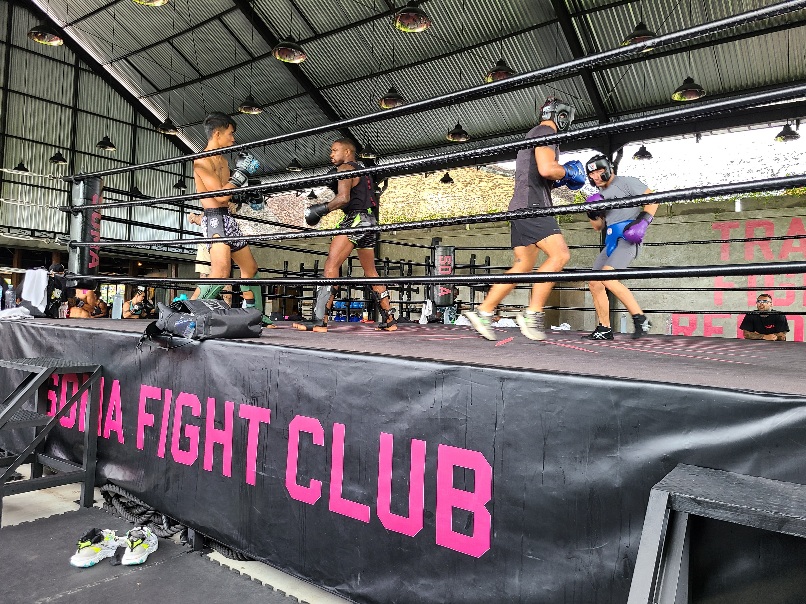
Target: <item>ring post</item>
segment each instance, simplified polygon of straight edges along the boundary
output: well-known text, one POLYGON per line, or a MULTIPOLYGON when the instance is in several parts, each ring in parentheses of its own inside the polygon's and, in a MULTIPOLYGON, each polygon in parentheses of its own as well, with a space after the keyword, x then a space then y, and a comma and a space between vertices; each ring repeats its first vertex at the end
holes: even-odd
MULTIPOLYGON (((69 213, 70 218, 69 231, 71 241, 84 242, 100 242, 101 213, 99 209, 95 209, 90 212, 80 211, 73 211, 69 213)), ((97 275, 99 267, 99 246, 83 246, 70 249, 68 263, 68 272, 83 275, 97 275)), ((77 208, 89 205, 100 205, 102 201, 103 182, 101 178, 95 177, 88 177, 74 182, 72 188, 72 207, 77 208)), ((90 287, 94 289, 94 282, 90 287)), ((74 281, 73 286, 78 285, 74 281)))

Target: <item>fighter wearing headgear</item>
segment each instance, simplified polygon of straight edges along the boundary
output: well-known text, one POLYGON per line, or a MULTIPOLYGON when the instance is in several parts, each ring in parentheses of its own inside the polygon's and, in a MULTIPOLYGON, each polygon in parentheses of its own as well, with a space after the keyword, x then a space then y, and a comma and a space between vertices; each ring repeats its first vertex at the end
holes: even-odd
MULTIPOLYGON (((515 187, 509 210, 552 206, 551 190, 562 185, 577 191, 585 182, 584 168, 579 161, 571 161, 564 164, 559 163, 559 149, 557 145, 542 145, 519 151, 516 158, 515 187)), ((514 264, 506 273, 530 273, 537 262, 539 250, 548 256, 538 268, 538 272, 559 272, 571 257, 555 216, 540 216, 511 220, 511 241, 514 253, 514 264)), ((516 320, 523 334, 531 340, 545 340, 543 308, 555 283, 546 282, 533 284, 528 308, 517 315, 516 320)), ((556 97, 549 97, 541 108, 539 124, 528 132, 527 139, 543 137, 568 130, 574 118, 574 108, 556 97)), ((483 337, 490 340, 497 339, 491 327, 493 312, 498 305, 515 287, 514 283, 493 284, 477 312, 468 311, 464 313, 476 331, 483 337)))
MULTIPOLYGON (((357 177, 334 180, 330 187, 336 195, 330 202, 311 205, 305 211, 305 220, 309 226, 314 226, 331 211, 342 209, 345 214, 337 228, 342 229, 377 226, 377 214, 378 208, 375 182, 370 174, 357 177)), ((324 269, 323 277, 330 278, 339 277, 340 267, 355 248, 365 277, 377 277, 374 248, 378 238, 377 232, 366 232, 350 235, 337 235, 332 239, 324 269)), ((295 323, 294 327, 301 330, 326 331, 328 318, 338 288, 331 286, 318 286, 316 294, 312 323, 295 323)), ((332 174, 363 168, 363 164, 355 160, 356 146, 351 140, 342 138, 335 141, 331 147, 330 158, 335 167, 332 174)), ((377 329, 389 331, 397 330, 396 321, 392 314, 388 291, 384 285, 372 285, 372 292, 381 316, 377 329)))
MULTIPOLYGON (((649 204, 643 207, 620 208, 602 211, 588 211, 588 216, 594 229, 599 232, 606 228, 605 246, 593 263, 593 270, 610 270, 627 268, 638 255, 645 233, 658 208, 658 204, 649 204)), ((612 340, 614 336, 610 323, 610 311, 607 290, 611 291, 622 303, 632 316, 634 324, 633 339, 648 334, 651 325, 630 290, 617 280, 588 282, 599 324, 587 338, 597 340, 612 340)), ((653 192, 638 178, 617 175, 613 164, 607 156, 598 153, 587 161, 585 167, 590 184, 598 188, 599 192, 586 198, 586 202, 592 202, 633 197, 653 192)))
MULTIPOLYGON (((211 268, 207 278, 222 279, 230 276, 231 260, 239 266, 242 278, 252 278, 257 272, 257 264, 243 236, 237 223, 230 214, 228 204, 237 194, 233 191, 234 195, 202 198, 201 202, 204 209, 201 225, 206 238, 232 237, 240 238, 229 242, 207 244, 210 251, 211 268)), ((260 165, 250 154, 239 153, 233 171, 229 167, 226 160, 222 155, 201 158, 194 161, 194 178, 197 191, 202 192, 227 189, 237 189, 247 184, 249 175, 254 174, 260 165)), ((233 145, 235 141, 234 135, 237 126, 232 118, 224 113, 214 112, 207 116, 204 125, 208 141, 205 151, 225 148, 233 145)), ((263 312, 263 299, 260 286, 242 286, 245 306, 254 306, 263 312)), ((199 298, 216 298, 224 288, 224 285, 199 285, 199 298)))

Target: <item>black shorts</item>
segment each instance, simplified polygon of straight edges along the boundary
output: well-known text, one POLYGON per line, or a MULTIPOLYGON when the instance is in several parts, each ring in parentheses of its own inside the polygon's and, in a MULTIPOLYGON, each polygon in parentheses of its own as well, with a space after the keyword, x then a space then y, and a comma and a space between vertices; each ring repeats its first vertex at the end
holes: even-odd
POLYGON ((536 217, 520 219, 511 221, 511 244, 513 248, 523 246, 533 245, 552 235, 561 233, 557 220, 554 216, 539 216, 536 217))
MULTIPOLYGON (((206 208, 202 218, 201 225, 205 238, 211 238, 216 236, 225 237, 243 237, 243 234, 234 218, 230 214, 228 208, 206 208)), ((230 246, 232 252, 238 251, 246 247, 249 243, 244 239, 239 239, 234 241, 222 242, 230 246)), ((211 248, 212 244, 207 242, 207 250, 211 248)))
MULTIPOLYGON (((337 227, 337 229, 344 229, 361 227, 376 226, 378 223, 374 215, 365 210, 347 212, 344 217, 337 227)), ((378 232, 347 234, 348 239, 352 242, 357 249, 374 248, 378 240, 378 232)))

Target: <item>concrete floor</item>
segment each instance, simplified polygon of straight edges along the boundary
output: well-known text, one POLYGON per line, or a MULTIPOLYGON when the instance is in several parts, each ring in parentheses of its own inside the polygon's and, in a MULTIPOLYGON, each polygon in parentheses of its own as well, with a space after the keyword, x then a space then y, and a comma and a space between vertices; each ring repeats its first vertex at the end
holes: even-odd
MULTIPOLYGON (((48 489, 4 497, 3 502, 2 527, 11 526, 58 514, 78 510, 79 485, 67 485, 48 489)), ((231 560, 213 551, 209 558, 287 594, 303 603, 314 604, 345 604, 345 600, 274 568, 259 562, 248 562, 231 560)), ((96 488, 95 502, 99 508, 104 498, 96 488)), ((27 476, 28 467, 24 466, 19 469, 21 474, 27 476)))

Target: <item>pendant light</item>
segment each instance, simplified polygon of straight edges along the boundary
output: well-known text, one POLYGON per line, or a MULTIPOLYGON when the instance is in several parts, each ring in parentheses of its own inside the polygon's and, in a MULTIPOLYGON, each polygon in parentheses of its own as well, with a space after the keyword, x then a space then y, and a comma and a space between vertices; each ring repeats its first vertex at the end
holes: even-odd
POLYGON ((49 160, 50 163, 57 165, 65 165, 68 163, 67 160, 60 151, 57 151, 49 160))
POLYGON ((167 4, 170 0, 133 0, 134 3, 145 6, 154 7, 158 7, 167 4))
POLYGON ((377 153, 368 141, 367 144, 362 147, 360 152, 359 157, 363 159, 375 159, 379 156, 377 153))
POLYGON ((96 144, 96 148, 108 152, 114 152, 118 149, 110 139, 108 135, 104 135, 102 139, 96 144))
POLYGON ((456 126, 446 134, 446 139, 451 142, 466 142, 470 140, 470 134, 463 128, 459 122, 457 122, 456 126))
POLYGON ((300 172, 304 169, 298 161, 296 155, 286 168, 286 171, 293 172, 300 172))
POLYGON ((188 188, 185 179, 182 177, 180 177, 177 182, 173 185, 173 189, 179 191, 180 193, 184 193, 188 188))
POLYGON ((27 34, 28 38, 40 44, 51 46, 58 46, 63 45, 64 40, 54 26, 47 22, 43 22, 38 25, 30 29, 27 34))
POLYGON ((788 142, 798 140, 800 137, 799 133, 792 129, 788 122, 783 128, 776 136, 774 140, 777 142, 788 142))
MULTIPOLYGON (((238 111, 243 114, 250 115, 257 115, 263 112, 263 108, 255 100, 252 94, 252 87, 254 80, 254 71, 253 73, 254 59, 250 63, 249 94, 238 107, 238 111)), ((255 28, 251 27, 251 48, 255 49, 254 36, 255 28)), ((250 1, 250 9, 251 7, 251 0, 250 1)))
POLYGON ((703 98, 707 94, 704 88, 696 82, 692 77, 688 76, 684 80, 682 84, 672 94, 672 100, 679 102, 684 102, 696 100, 703 98))
POLYGON ((256 115, 262 113, 263 109, 255 100, 250 93, 238 107, 238 111, 243 114, 252 115, 256 115))
MULTIPOLYGON (((673 101, 681 102, 685 102, 697 100, 706 96, 706 92, 704 88, 694 80, 692 76, 687 76, 682 83, 673 93, 671 97, 673 101)), ((693 27, 693 17, 691 0, 689 0, 689 27, 693 27)), ((689 73, 692 73, 692 66, 691 51, 688 50, 689 73)))
POLYGON ((25 166, 24 161, 21 161, 12 169, 7 170, 9 173, 22 175, 29 174, 30 170, 25 166))
POLYGON ((503 16, 499 26, 499 36, 500 40, 499 53, 500 58, 490 70, 485 75, 484 79, 485 83, 490 83, 499 81, 511 77, 517 73, 514 70, 510 68, 503 56, 503 44, 504 40, 503 31, 503 16))
POLYGON ((394 28, 402 32, 413 33, 417 33, 427 30, 432 24, 432 20, 428 14, 422 9, 418 7, 415 1, 410 1, 403 7, 394 14, 394 28))
POLYGON ((300 44, 297 43, 292 37, 294 11, 292 6, 291 8, 289 30, 289 35, 278 43, 272 50, 272 55, 278 60, 286 63, 297 64, 301 63, 307 59, 307 54, 300 44))
POLYGON ((392 109, 403 105, 407 102, 399 93, 394 86, 391 86, 388 91, 379 101, 379 106, 383 109, 392 109))
POLYGON ((645 160, 649 160, 653 158, 652 154, 648 151, 644 145, 641 145, 637 152, 633 155, 633 159, 641 161, 645 160))
POLYGON ((179 130, 172 122, 168 116, 166 119, 156 127, 157 131, 163 134, 171 136, 175 136, 179 134, 179 130))
POLYGON ((501 57, 495 64, 486 74, 484 78, 485 83, 490 83, 500 81, 517 74, 515 71, 509 67, 505 59, 501 57))
POLYGON ((446 172, 440 180, 439 182, 443 184, 449 185, 450 184, 454 184, 455 181, 452 178, 448 172, 446 172))

